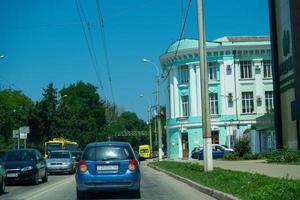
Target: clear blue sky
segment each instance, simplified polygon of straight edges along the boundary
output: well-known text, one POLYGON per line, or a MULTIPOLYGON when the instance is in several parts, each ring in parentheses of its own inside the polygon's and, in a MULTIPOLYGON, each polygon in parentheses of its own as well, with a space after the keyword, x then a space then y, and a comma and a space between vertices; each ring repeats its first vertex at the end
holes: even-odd
MULTIPOLYGON (((58 89, 80 80, 99 86, 91 61, 74 0, 2 0, 0 8, 0 54, 5 54, 5 59, 0 61, 0 86, 21 89, 24 94, 35 100, 39 100, 43 89, 48 83, 53 82, 58 89)), ((154 92, 155 88, 154 77, 156 73, 155 68, 142 62, 142 58, 148 58, 159 66, 159 56, 164 53, 168 46, 179 38, 181 27, 181 0, 100 0, 102 13, 104 18, 107 48, 108 52, 115 100, 118 106, 123 110, 135 112, 143 119, 147 118, 146 108, 148 104, 147 98, 154 104, 154 92), (142 92, 145 98, 139 97, 142 92)), ((269 35, 268 9, 267 0, 205 0, 206 37, 208 41, 227 35, 269 35)), ((81 4, 84 10, 87 19, 91 25, 91 32, 99 65, 97 69, 101 75, 104 85, 105 94, 109 100, 111 96, 104 59, 104 53, 101 43, 101 36, 97 17, 96 0, 81 0, 81 4)), ((197 38, 196 0, 192 0, 185 33, 185 38, 197 38)), ((161 87, 162 94, 162 104, 165 104, 164 87, 161 87)), ((188 4, 189 0, 184 0, 185 8, 188 4)))

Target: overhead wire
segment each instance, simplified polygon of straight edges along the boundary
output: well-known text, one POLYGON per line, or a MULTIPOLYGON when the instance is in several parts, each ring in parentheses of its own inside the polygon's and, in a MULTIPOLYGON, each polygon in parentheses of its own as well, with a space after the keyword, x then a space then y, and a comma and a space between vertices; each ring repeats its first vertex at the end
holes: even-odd
POLYGON ((103 16, 101 10, 100 4, 100 0, 96 0, 96 5, 97 9, 98 19, 100 27, 100 31, 102 38, 102 43, 104 54, 105 64, 109 82, 111 93, 113 103, 115 103, 115 100, 113 87, 111 74, 110 69, 110 64, 109 59, 106 42, 106 39, 104 27, 104 21, 103 16))
POLYGON ((94 47, 90 32, 90 24, 87 20, 85 16, 79 0, 75 0, 75 2, 77 10, 78 15, 80 19, 81 24, 84 35, 85 41, 87 45, 89 53, 92 63, 93 68, 95 72, 97 80, 98 80, 100 86, 100 90, 101 90, 105 100, 106 98, 104 89, 103 84, 100 73, 98 72, 97 67, 99 66, 97 61, 94 47), (87 31, 85 25, 85 23, 87 26, 87 31), (89 35, 90 39, 89 41, 88 37, 89 35), (87 32, 88 30, 88 34, 87 32))
MULTIPOLYGON (((176 58, 177 57, 180 44, 181 41, 184 33, 186 23, 190 8, 191 2, 193 0, 189 0, 189 3, 186 11, 185 16, 184 22, 181 30, 180 37, 179 36, 177 47, 173 58, 176 58)), ((171 67, 170 67, 167 72, 167 73, 164 77, 163 82, 162 80, 162 85, 165 82, 169 75, 172 69, 171 67)))

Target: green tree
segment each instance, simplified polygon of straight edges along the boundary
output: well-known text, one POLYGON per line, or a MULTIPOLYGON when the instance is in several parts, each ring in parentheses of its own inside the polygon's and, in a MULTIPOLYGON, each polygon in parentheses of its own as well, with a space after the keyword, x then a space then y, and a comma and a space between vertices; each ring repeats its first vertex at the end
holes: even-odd
POLYGON ((30 98, 26 96, 19 91, 8 89, 0 91, 0 151, 5 151, 9 149, 14 147, 14 143, 15 141, 12 137, 12 131, 19 128, 21 126, 28 125, 28 114, 34 105, 30 98))
MULTIPOLYGON (((110 136, 112 134, 129 131, 146 131, 148 130, 147 125, 145 122, 137 117, 136 113, 130 112, 123 112, 115 121, 108 125, 105 131, 106 135, 106 136, 110 136)), ((148 144, 149 137, 147 136, 128 136, 126 137, 111 137, 112 140, 119 141, 124 141, 129 142, 136 150, 140 144, 148 144)))
POLYGON ((44 142, 45 142, 51 138, 58 136, 57 134, 58 114, 58 93, 56 88, 55 88, 53 83, 49 83, 43 90, 42 98, 40 102, 36 102, 35 107, 30 110, 29 114, 29 118, 31 133, 29 136, 29 142, 32 142, 33 145, 41 150, 43 149, 44 142))
POLYGON ((67 138, 76 141, 83 147, 90 142, 96 141, 98 133, 104 128, 106 124, 105 111, 104 103, 97 92, 97 88, 92 84, 79 81, 78 83, 72 84, 67 88, 63 88, 60 92, 61 97, 58 108, 59 122, 58 124, 59 136, 67 138))

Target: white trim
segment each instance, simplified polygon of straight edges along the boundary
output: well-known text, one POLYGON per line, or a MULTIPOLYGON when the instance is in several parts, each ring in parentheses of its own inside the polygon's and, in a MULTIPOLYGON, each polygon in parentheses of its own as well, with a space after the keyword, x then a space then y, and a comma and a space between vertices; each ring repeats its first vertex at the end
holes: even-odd
POLYGON ((195 73, 193 65, 191 65, 189 66, 190 82, 190 114, 192 117, 197 116, 197 112, 196 99, 197 101, 196 96, 196 89, 195 80, 196 76, 195 78, 195 73))
POLYGON ((173 70, 171 70, 170 75, 169 81, 170 83, 169 82, 170 86, 170 102, 169 100, 170 107, 169 105, 170 109, 170 117, 173 118, 175 117, 174 106, 174 90, 173 75, 173 70))
POLYGON ((174 91, 173 89, 174 103, 174 118, 180 117, 179 116, 179 106, 180 108, 179 104, 178 99, 179 101, 178 92, 178 79, 177 68, 179 67, 175 66, 174 65, 173 72, 173 87, 174 91))
POLYGON ((178 154, 178 158, 182 158, 183 157, 182 146, 182 145, 181 135, 182 137, 181 133, 182 134, 179 128, 178 137, 178 152, 179 150, 178 154))

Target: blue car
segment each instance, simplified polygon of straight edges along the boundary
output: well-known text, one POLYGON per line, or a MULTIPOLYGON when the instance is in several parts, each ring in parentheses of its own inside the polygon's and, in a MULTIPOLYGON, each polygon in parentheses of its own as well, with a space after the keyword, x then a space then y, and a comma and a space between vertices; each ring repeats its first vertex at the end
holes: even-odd
POLYGON ((88 144, 83 152, 77 167, 76 175, 77 199, 85 199, 88 192, 113 191, 127 190, 131 191, 135 198, 140 198, 140 185, 141 175, 139 162, 130 144, 125 142, 98 142, 88 144))
MULTIPOLYGON (((222 145, 212 144, 212 155, 213 159, 216 159, 221 158, 226 154, 231 154, 235 153, 234 150, 226 148, 225 149, 222 145)), ((203 148, 201 148, 198 153, 198 160, 203 160, 203 148)))

